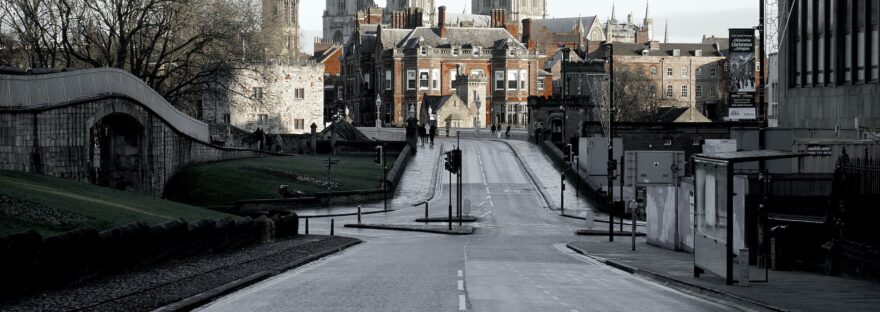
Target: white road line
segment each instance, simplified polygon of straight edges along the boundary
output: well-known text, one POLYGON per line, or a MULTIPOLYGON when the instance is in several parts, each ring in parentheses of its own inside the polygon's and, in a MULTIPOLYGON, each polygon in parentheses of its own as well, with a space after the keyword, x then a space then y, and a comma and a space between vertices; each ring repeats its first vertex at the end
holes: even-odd
POLYGON ((477 217, 482 218, 492 213, 492 211, 488 211, 484 213, 477 217))
POLYGON ((458 289, 459 291, 463 291, 464 289, 464 281, 462 280, 458 280, 458 289))
POLYGON ((466 310, 466 299, 465 295, 459 295, 459 310, 462 311, 466 310))
POLYGON ((570 312, 580 312, 578 310, 572 309, 571 308, 570 312))
MULTIPOLYGON (((479 148, 476 148, 477 152, 478 159, 483 181, 484 186, 488 185, 487 184, 487 181, 483 164, 481 156, 481 153, 479 148)), ((488 193, 488 189, 487 187, 487 191, 488 193)))
POLYGON ((558 301, 559 300, 561 300, 559 298, 555 296, 551 296, 551 298, 558 301))
POLYGON ((459 277, 463 277, 463 270, 458 270, 457 272, 457 276, 459 277))

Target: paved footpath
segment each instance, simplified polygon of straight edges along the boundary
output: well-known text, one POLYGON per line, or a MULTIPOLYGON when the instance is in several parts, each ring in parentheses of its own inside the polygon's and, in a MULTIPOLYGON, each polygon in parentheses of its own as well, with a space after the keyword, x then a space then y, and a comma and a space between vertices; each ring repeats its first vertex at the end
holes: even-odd
MULTIPOLYGON (((561 186, 560 171, 543 152, 540 147, 530 142, 517 140, 504 140, 513 148, 532 176, 539 188, 543 188, 546 197, 553 210, 559 210, 561 202, 562 195, 560 191, 561 186)), ((594 209, 584 196, 576 197, 575 186, 567 178, 565 181, 566 188, 566 192, 564 192, 565 208, 567 214, 574 210, 581 212, 590 209, 594 209)))
POLYGON ((731 286, 725 285, 723 279, 705 274, 699 278, 693 278, 693 254, 676 252, 648 245, 643 238, 637 240, 637 251, 631 251, 631 240, 625 239, 610 243, 601 238, 585 238, 569 244, 573 248, 596 259, 605 260, 607 264, 619 264, 639 270, 661 275, 660 280, 671 279, 691 285, 686 288, 709 289, 743 298, 782 310, 795 311, 878 311, 880 304, 880 283, 803 272, 769 271, 769 283, 753 283, 748 287, 731 286))

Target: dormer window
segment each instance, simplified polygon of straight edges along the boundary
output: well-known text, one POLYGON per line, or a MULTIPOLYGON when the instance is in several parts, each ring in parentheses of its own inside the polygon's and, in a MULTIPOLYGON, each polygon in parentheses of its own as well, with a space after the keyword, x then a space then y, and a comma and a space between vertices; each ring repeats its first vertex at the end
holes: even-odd
POLYGON ((460 54, 460 48, 454 47, 452 49, 452 55, 455 56, 459 56, 460 54))
POLYGON ((480 56, 481 54, 481 48, 479 47, 474 47, 473 52, 473 56, 480 56))
POLYGON ((642 50, 642 56, 648 56, 650 52, 651 51, 647 49, 643 49, 645 50, 642 50))
POLYGON ((699 49, 697 50, 695 50, 694 53, 695 56, 699 57, 703 56, 703 51, 699 49))
POLYGON ((672 50, 673 56, 680 56, 681 54, 681 50, 679 49, 674 49, 672 50))
POLYGON ((516 52, 514 48, 510 48, 509 50, 508 48, 508 55, 511 56, 515 56, 516 52))
POLYGON ((428 51, 427 47, 421 47, 420 50, 420 55, 424 56, 427 55, 427 49, 428 51))

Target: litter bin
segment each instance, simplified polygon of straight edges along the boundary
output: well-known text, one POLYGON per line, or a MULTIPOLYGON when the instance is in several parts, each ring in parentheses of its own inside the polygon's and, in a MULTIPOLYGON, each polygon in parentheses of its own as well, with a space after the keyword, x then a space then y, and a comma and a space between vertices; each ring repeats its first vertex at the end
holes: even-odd
POLYGON ((791 257, 789 254, 791 246, 790 247, 789 231, 788 226, 782 225, 771 228, 771 261, 773 270, 780 271, 787 271, 792 269, 791 257))

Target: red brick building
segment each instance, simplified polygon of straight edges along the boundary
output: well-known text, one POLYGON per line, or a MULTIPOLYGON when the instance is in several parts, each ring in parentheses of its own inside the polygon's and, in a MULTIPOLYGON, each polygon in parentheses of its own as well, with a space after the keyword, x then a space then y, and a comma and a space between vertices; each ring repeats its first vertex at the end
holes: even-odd
POLYGON ((409 115, 419 116, 425 96, 441 96, 454 94, 458 75, 484 75, 489 79, 485 94, 476 94, 486 106, 480 124, 484 126, 494 123, 510 124, 515 127, 525 127, 528 122, 527 101, 529 96, 543 94, 553 87, 537 81, 541 69, 539 53, 525 46, 509 31, 517 26, 507 22, 504 11, 492 12, 491 28, 449 27, 445 24, 446 12, 445 7, 439 7, 436 27, 424 27, 418 10, 412 10, 395 14, 390 26, 372 25, 359 25, 349 42, 345 45, 342 63, 343 98, 356 125, 374 125, 378 116, 386 126, 402 126, 409 115), (381 104, 377 112, 377 96, 381 104))

